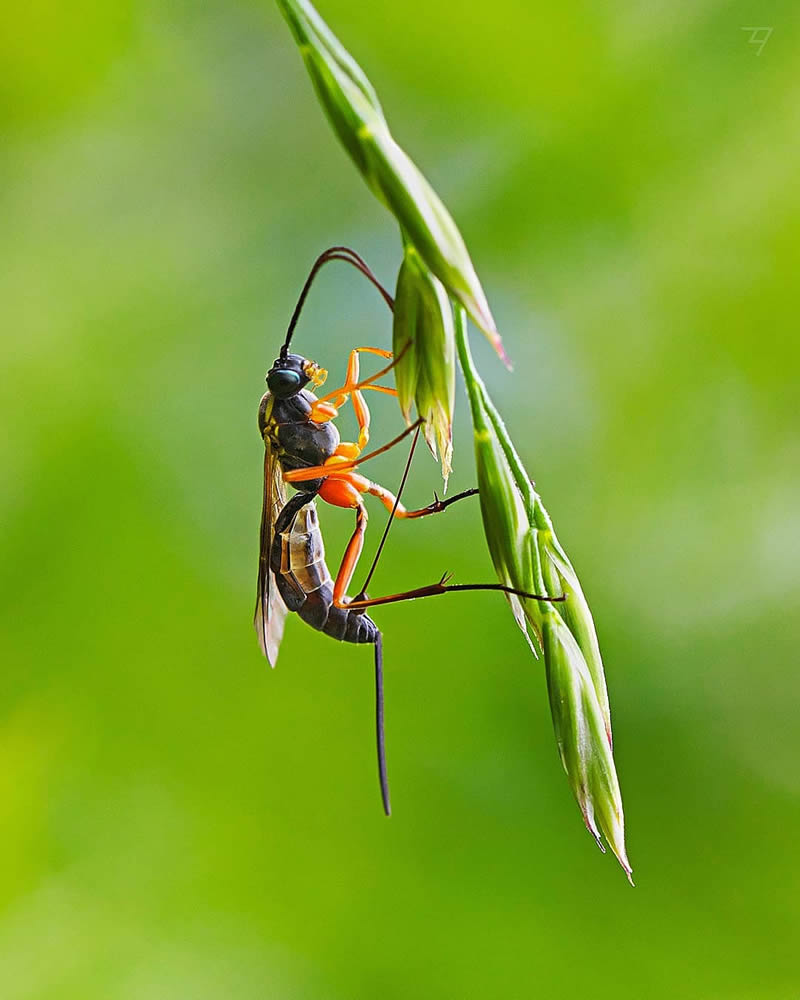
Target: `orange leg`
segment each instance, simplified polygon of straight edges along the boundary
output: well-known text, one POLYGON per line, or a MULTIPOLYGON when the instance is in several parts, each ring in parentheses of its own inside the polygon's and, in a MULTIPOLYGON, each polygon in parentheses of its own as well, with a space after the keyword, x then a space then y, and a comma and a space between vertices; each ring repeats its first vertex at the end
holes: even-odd
POLYGON ((366 493, 378 498, 393 517, 403 519, 413 519, 444 511, 447 507, 461 499, 479 494, 477 488, 466 490, 443 501, 434 493, 434 502, 426 507, 414 510, 409 510, 401 503, 397 499, 393 493, 378 483, 369 483, 366 493))
POLYGON ((346 402, 348 395, 354 388, 358 389, 369 386, 391 370, 393 364, 387 366, 375 374, 360 382, 359 381, 359 353, 371 353, 388 359, 392 359, 392 352, 377 348, 367 347, 359 347, 352 350, 349 357, 345 383, 340 389, 334 390, 321 397, 317 402, 324 402, 333 401, 332 405, 338 408, 346 402))
MULTIPOLYGON (((362 498, 365 493, 377 497, 397 517, 415 518, 441 512, 450 504, 462 498, 476 494, 477 490, 469 490, 441 502, 437 497, 433 505, 410 512, 400 505, 396 506, 396 499, 390 491, 354 472, 338 473, 329 474, 318 493, 321 499, 333 506, 356 509, 356 527, 347 547, 334 583, 333 602, 336 607, 365 606, 358 599, 351 599, 346 596, 362 551, 368 520, 368 514, 362 498)), ((414 596, 425 596, 436 593, 443 593, 452 588, 443 587, 444 580, 432 588, 423 588, 424 592, 414 592, 414 596)), ((394 600, 398 597, 394 595, 388 600, 394 600)))
POLYGON ((373 391, 397 397, 398 393, 396 389, 392 387, 373 384, 369 384, 361 383, 360 389, 373 391))
MULTIPOLYGON (((557 602, 565 600, 565 595, 553 597, 528 593, 500 584, 473 584, 451 585, 447 574, 434 584, 378 598, 371 599, 362 593, 353 598, 347 597, 347 591, 352 579, 362 550, 368 517, 361 495, 366 492, 384 499, 383 494, 389 493, 356 473, 332 474, 324 483, 319 493, 320 498, 335 506, 356 509, 356 527, 347 547, 334 583, 333 594, 333 605, 339 608, 364 609, 368 607, 459 591, 484 590, 493 590, 538 600, 557 602)), ((413 512, 406 512, 406 516, 421 516, 443 510, 447 504, 477 492, 472 489, 443 503, 439 501, 429 507, 413 512)))
POLYGON ((387 451, 401 441, 421 425, 422 420, 418 419, 397 436, 385 445, 363 456, 356 455, 351 458, 347 451, 358 447, 351 444, 340 445, 337 454, 328 459, 325 464, 287 471, 282 474, 285 482, 302 482, 351 471, 358 465, 387 451))
POLYGON ((337 607, 347 606, 346 592, 354 573, 361 553, 369 515, 360 496, 368 482, 356 474, 339 476, 330 476, 324 483, 319 493, 320 498, 334 506, 345 508, 354 508, 356 512, 356 525, 355 530, 347 546, 334 584, 333 595, 333 604, 337 607))
POLYGON ((316 401, 312 406, 309 419, 318 423, 333 419, 338 415, 338 410, 351 397, 359 428, 358 455, 365 448, 369 438, 370 413, 361 390, 365 388, 372 388, 395 395, 395 390, 372 385, 393 367, 394 362, 369 378, 359 381, 360 367, 359 354, 364 352, 378 355, 385 358, 392 358, 391 352, 376 348, 360 347, 352 350, 349 357, 345 382, 342 387, 327 394, 316 401))
MULTIPOLYGON (((539 601, 558 602, 566 600, 565 594, 555 597, 530 593, 501 584, 468 584, 454 585, 449 583, 450 576, 446 574, 433 584, 378 598, 370 599, 363 590, 352 599, 346 595, 362 551, 368 516, 362 497, 364 493, 376 496, 390 511, 391 516, 364 586, 365 590, 379 557, 393 517, 419 517, 443 511, 448 505, 478 493, 477 489, 466 490, 444 501, 435 496, 434 503, 424 508, 409 512, 390 491, 358 474, 347 470, 356 464, 335 456, 323 467, 325 480, 319 492, 320 498, 333 505, 356 510, 356 528, 348 544, 334 583, 332 602, 338 608, 361 610, 374 606, 462 591, 495 591, 539 601)), ((365 460, 393 446, 411 431, 416 429, 414 444, 418 441, 420 420, 401 435, 364 459, 365 460)), ((381 654, 376 653, 376 675, 380 677, 379 659, 381 654)), ((412 448, 406 468, 406 475, 415 449, 412 448)), ((379 694, 379 734, 381 731, 381 711, 379 694)), ((311 470, 303 470, 307 478, 317 478, 308 474, 311 470)), ((379 735, 379 747, 383 739, 379 735)), ((405 481, 405 473, 400 491, 405 481)))

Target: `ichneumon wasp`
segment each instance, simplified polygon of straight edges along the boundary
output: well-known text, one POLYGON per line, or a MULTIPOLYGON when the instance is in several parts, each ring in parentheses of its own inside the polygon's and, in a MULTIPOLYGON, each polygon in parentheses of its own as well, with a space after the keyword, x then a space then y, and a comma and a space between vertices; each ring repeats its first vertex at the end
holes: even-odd
POLYGON ((389 351, 372 347, 356 347, 350 352, 344 385, 318 398, 313 391, 323 384, 328 373, 313 361, 289 351, 291 339, 311 285, 320 269, 329 261, 344 261, 355 267, 375 286, 391 310, 394 301, 359 255, 345 247, 331 247, 317 258, 303 287, 278 356, 266 377, 268 389, 259 405, 258 426, 265 445, 264 476, 257 600, 254 624, 263 653, 274 667, 288 611, 296 612, 310 626, 341 641, 374 645, 378 769, 384 812, 391 813, 385 760, 382 633, 366 610, 379 605, 461 591, 492 590, 539 600, 564 600, 525 593, 500 584, 451 584, 447 575, 431 585, 372 599, 366 592, 394 518, 416 518, 440 513, 453 503, 479 492, 474 488, 416 510, 407 510, 400 501, 419 434, 421 421, 413 423, 387 444, 363 455, 369 440, 370 413, 363 394, 369 390, 396 397, 396 389, 377 383, 396 363, 389 351), (334 580, 327 566, 315 503, 317 498, 331 505, 355 510, 356 525, 334 580), (414 438, 397 496, 356 471, 356 467, 395 446, 413 432, 414 438), (347 595, 362 549, 367 525, 366 494, 379 499, 390 515, 364 585, 355 597, 347 595), (359 429, 357 442, 343 442, 333 421, 347 401, 351 400, 359 429), (360 376, 360 354, 374 354, 390 363, 366 379, 360 376), (297 492, 288 500, 285 487, 288 483, 297 492))

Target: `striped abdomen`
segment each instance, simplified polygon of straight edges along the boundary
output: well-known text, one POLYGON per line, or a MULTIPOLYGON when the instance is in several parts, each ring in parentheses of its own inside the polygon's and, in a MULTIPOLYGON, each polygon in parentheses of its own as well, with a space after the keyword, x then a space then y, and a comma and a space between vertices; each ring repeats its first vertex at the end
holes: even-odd
POLYGON ((300 508, 290 524, 282 531, 276 531, 272 544, 270 564, 279 591, 288 609, 297 612, 301 618, 312 627, 342 641, 357 643, 375 643, 378 633, 377 626, 367 614, 334 607, 333 602, 333 582, 325 560, 324 546, 319 526, 315 504, 312 500, 300 508))

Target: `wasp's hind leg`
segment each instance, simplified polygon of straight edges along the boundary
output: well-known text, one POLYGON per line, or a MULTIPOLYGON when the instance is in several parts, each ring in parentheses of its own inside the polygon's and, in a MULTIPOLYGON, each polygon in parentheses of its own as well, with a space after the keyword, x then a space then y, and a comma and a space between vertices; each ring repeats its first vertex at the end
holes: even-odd
POLYGON ((324 479, 319 491, 320 498, 333 506, 356 509, 356 524, 354 532, 346 548, 333 588, 333 605, 340 608, 348 607, 346 592, 355 571, 362 549, 368 521, 368 514, 361 495, 368 482, 356 474, 351 473, 339 476, 332 475, 324 479))
POLYGON ((468 591, 495 591, 527 599, 551 603, 558 603, 566 600, 566 593, 558 596, 541 595, 525 591, 499 583, 461 584, 449 584, 452 574, 445 573, 436 583, 377 598, 370 598, 363 592, 341 606, 354 610, 366 609, 375 606, 395 603, 422 598, 441 595, 446 593, 468 591))

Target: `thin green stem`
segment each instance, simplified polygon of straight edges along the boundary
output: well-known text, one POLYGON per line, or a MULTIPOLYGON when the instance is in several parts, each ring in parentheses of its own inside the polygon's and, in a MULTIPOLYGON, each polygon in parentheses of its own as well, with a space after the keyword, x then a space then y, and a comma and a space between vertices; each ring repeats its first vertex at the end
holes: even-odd
POLYGON ((460 364, 464 378, 470 404, 473 426, 475 430, 485 432, 487 428, 482 405, 482 395, 483 383, 475 368, 468 342, 466 330, 466 315, 465 310, 460 304, 454 303, 455 340, 460 364))
MULTIPOLYGON (((560 588, 552 589, 545 577, 536 537, 537 525, 535 520, 537 495, 499 413, 494 405, 482 380, 475 367, 468 342, 465 310, 459 305, 455 305, 455 336, 459 359, 469 398, 474 431, 484 433, 488 430, 485 417, 488 415, 491 426, 499 442, 524 502, 529 522, 529 547, 536 592, 555 596, 560 588)), ((540 605, 540 611, 546 613, 550 607, 540 605)))

